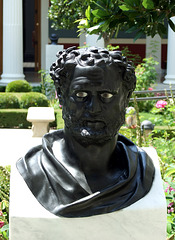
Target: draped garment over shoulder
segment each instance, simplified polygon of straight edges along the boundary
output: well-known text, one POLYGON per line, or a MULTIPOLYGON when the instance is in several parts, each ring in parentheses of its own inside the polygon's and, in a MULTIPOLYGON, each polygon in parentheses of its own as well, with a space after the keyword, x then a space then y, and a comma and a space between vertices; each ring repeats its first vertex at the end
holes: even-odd
POLYGON ((79 179, 74 176, 64 164, 55 156, 53 147, 55 143, 65 138, 63 130, 59 130, 45 135, 43 136, 42 145, 37 146, 29 150, 27 154, 17 162, 17 168, 31 191, 36 198, 45 209, 58 216, 67 217, 84 217, 113 212, 129 206, 142 198, 148 193, 151 188, 154 178, 155 171, 153 163, 151 159, 146 152, 139 148, 132 142, 124 136, 119 134, 116 144, 116 153, 120 156, 120 160, 124 162, 121 176, 113 183, 111 185, 93 193, 89 191, 90 187, 82 185, 79 179))

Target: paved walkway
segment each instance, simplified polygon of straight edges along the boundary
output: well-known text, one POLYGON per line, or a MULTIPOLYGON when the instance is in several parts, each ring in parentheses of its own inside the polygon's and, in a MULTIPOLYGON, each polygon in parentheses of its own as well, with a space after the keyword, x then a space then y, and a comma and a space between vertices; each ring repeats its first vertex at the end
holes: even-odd
MULTIPOLYGON (((156 89, 164 90, 165 89, 169 90, 170 89, 170 85, 168 84, 158 83, 157 82, 153 88, 156 89)), ((175 88, 175 84, 172 84, 171 86, 174 91, 175 88)))
POLYGON ((42 143, 42 139, 39 137, 32 137, 32 130, 30 129, 0 129, 0 165, 3 166, 15 164, 17 160, 21 157, 32 147, 38 145, 42 143))

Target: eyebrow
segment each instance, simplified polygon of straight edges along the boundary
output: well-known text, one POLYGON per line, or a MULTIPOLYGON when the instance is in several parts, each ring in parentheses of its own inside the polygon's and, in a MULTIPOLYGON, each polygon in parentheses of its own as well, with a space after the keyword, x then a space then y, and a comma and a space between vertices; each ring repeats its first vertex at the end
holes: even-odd
MULTIPOLYGON (((118 94, 119 90, 119 88, 116 89, 116 90, 108 88, 103 88, 105 89, 102 89, 96 92, 102 93, 107 92, 108 92, 112 94, 118 94)), ((85 86, 81 85, 74 85, 76 86, 72 86, 71 89, 73 91, 81 91, 86 92, 90 90, 83 87, 85 86)))
POLYGON ((89 84, 91 85, 91 83, 96 84, 98 85, 102 83, 102 79, 100 78, 96 79, 98 78, 95 78, 95 81, 91 79, 89 79, 83 76, 82 76, 75 78, 73 82, 72 81, 70 87, 73 88, 77 88, 78 86, 81 87, 86 85, 89 84))

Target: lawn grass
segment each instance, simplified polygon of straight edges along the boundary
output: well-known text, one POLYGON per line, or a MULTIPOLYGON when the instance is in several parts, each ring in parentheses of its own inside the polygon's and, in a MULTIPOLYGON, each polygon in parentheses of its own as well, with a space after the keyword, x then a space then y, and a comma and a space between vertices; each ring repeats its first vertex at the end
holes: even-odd
POLYGON ((150 113, 145 112, 141 112, 139 113, 140 119, 141 122, 145 120, 149 120, 150 121, 154 124, 156 124, 158 118, 159 120, 161 117, 163 123, 163 118, 161 114, 157 114, 157 115, 150 113))
POLYGON ((139 115, 140 116, 140 120, 141 122, 145 120, 148 120, 152 122, 153 125, 154 123, 155 127, 154 129, 161 129, 168 130, 172 129, 170 130, 175 130, 175 125, 170 127, 171 126, 167 126, 167 122, 166 122, 161 114, 155 114, 144 112, 140 112, 139 115))

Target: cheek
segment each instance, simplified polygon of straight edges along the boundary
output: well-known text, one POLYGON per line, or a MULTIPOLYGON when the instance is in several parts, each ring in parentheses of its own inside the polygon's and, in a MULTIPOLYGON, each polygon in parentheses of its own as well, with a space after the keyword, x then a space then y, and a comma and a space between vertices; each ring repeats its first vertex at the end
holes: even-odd
POLYGON ((74 118, 74 117, 79 118, 80 118, 84 110, 84 106, 81 105, 83 104, 80 104, 76 102, 75 102, 73 98, 70 98, 68 102, 67 103, 66 111, 68 112, 70 116, 74 118))

